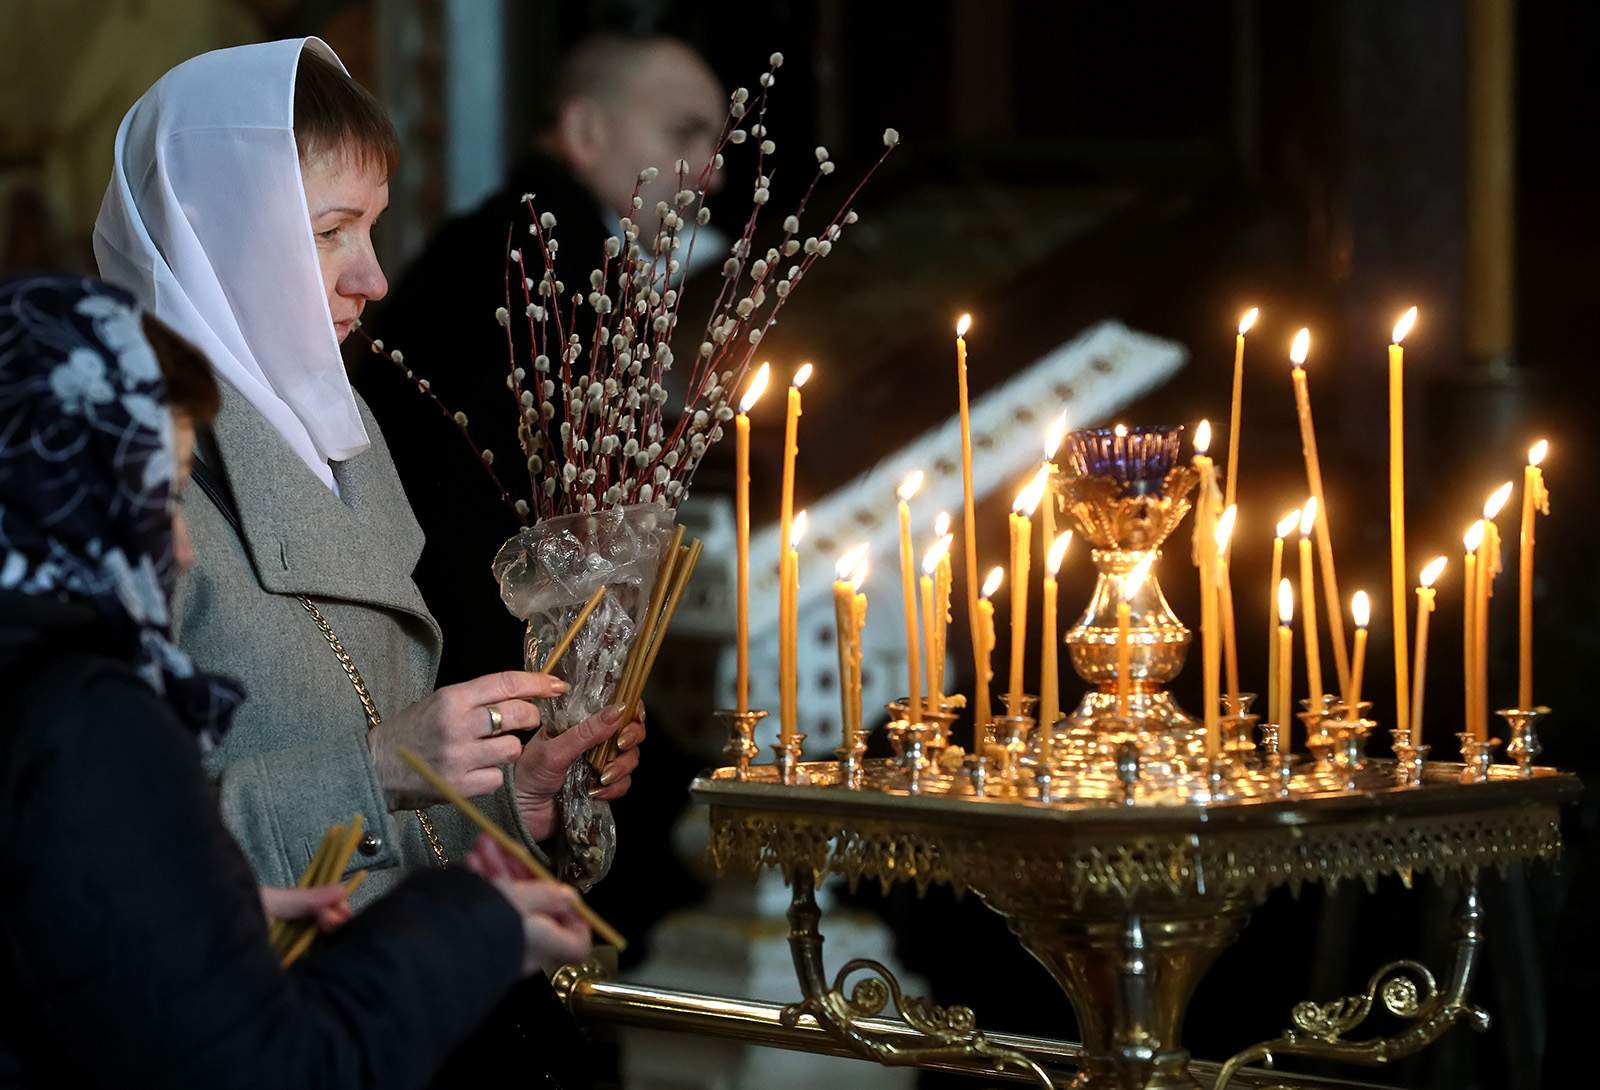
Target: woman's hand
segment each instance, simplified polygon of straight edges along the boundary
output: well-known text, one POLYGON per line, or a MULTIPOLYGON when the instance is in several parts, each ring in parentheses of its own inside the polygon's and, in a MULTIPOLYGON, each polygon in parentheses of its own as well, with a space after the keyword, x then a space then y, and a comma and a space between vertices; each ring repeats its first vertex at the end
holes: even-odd
POLYGON ((577 894, 571 887, 561 884, 535 880, 519 862, 487 834, 482 833, 463 861, 465 868, 491 881, 522 916, 525 942, 522 969, 525 976, 542 970, 550 971, 561 965, 581 960, 591 952, 592 942, 589 927, 576 912, 577 894))
POLYGON ((307 888, 258 887, 263 907, 269 922, 315 919, 319 931, 329 932, 346 923, 353 915, 341 883, 333 883, 307 888))
POLYGON ((380 781, 392 810, 440 802, 424 781, 396 753, 402 745, 416 753, 461 794, 470 797, 491 793, 503 783, 502 767, 518 760, 523 744, 508 732, 536 728, 540 717, 530 699, 562 695, 569 686, 550 675, 509 670, 442 688, 369 731, 368 742, 380 781))
POLYGON ((618 754, 600 773, 600 786, 592 792, 592 797, 608 801, 621 797, 631 787, 631 776, 639 761, 639 746, 646 734, 642 706, 637 719, 625 725, 621 721, 622 708, 612 705, 555 737, 540 733, 529 742, 517 760, 513 777, 515 801, 526 828, 536 841, 548 838, 555 829, 554 801, 561 789, 569 766, 598 744, 613 735, 618 736, 618 754))

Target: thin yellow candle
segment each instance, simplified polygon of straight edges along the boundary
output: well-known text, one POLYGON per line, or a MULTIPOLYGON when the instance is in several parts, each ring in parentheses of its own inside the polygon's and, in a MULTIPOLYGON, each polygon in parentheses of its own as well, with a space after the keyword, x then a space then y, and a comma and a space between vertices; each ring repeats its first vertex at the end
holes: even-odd
MULTIPOLYGON (((1275 659, 1278 643, 1277 636, 1276 607, 1282 571, 1285 538, 1297 528, 1301 513, 1298 508, 1289 512, 1276 524, 1269 587, 1269 642, 1269 678, 1277 676, 1278 665, 1275 659)), ((1277 709, 1273 686, 1269 683, 1265 713, 1272 722, 1277 709)))
POLYGON ((1132 684, 1131 651, 1131 603, 1141 589, 1151 569, 1156 553, 1151 550, 1119 580, 1117 615, 1118 630, 1116 650, 1117 658, 1117 714, 1124 718, 1128 717, 1132 684))
POLYGON ((1548 441, 1541 439, 1530 448, 1525 466, 1519 560, 1519 668, 1518 709, 1533 708, 1533 667, 1532 644, 1534 553, 1535 549, 1535 512, 1549 515, 1549 498, 1543 477, 1541 465, 1548 452, 1548 441))
POLYGON ((1436 591, 1433 586, 1446 567, 1447 557, 1439 556, 1430 561, 1422 570, 1416 590, 1417 608, 1416 640, 1414 674, 1411 692, 1410 722, 1413 730, 1413 745, 1420 740, 1424 724, 1423 713, 1427 666, 1429 623, 1435 608, 1436 591))
MULTIPOLYGON (((963 313, 956 324, 956 338, 959 422, 963 484, 963 531, 965 592, 968 606, 969 629, 974 656, 974 675, 981 678, 987 666, 978 660, 980 627, 975 515, 975 496, 973 482, 973 463, 965 335, 971 327, 971 316, 963 313)), ((987 721, 988 701, 986 697, 975 702, 975 710, 980 709, 986 713, 975 721, 980 738, 987 721)))
MULTIPOLYGON (((1320 514, 1316 527, 1316 539, 1327 605, 1327 616, 1341 692, 1348 688, 1349 666, 1344 634, 1343 616, 1331 542, 1331 533, 1311 411, 1307 378, 1304 367, 1309 352, 1310 330, 1302 328, 1297 334, 1291 347, 1292 376, 1309 490, 1317 502, 1320 514)), ((1316 617, 1306 617, 1304 623, 1308 633, 1316 627, 1316 617)))
MULTIPOLYGON (((946 691, 946 675, 948 652, 948 628, 951 618, 951 598, 953 583, 951 550, 948 545, 942 553, 935 576, 935 605, 939 645, 936 663, 937 675, 935 689, 942 701, 946 691)), ((948 537, 953 546, 953 536, 949 531, 951 520, 948 512, 941 512, 935 522, 935 535, 941 539, 948 537)))
POLYGON ((864 613, 864 596, 858 593, 866 577, 868 545, 862 544, 849 550, 841 556, 836 566, 836 580, 833 585, 838 649, 842 742, 847 749, 852 745, 860 729, 861 717, 861 625, 864 613))
POLYGON ((750 483, 749 452, 750 426, 749 413, 766 389, 770 380, 770 366, 764 361, 751 379, 742 398, 736 419, 736 627, 737 633, 736 708, 741 713, 749 711, 749 548, 750 514, 749 487, 750 483))
POLYGON ((1236 339, 1230 422, 1229 446, 1227 462, 1224 506, 1233 506, 1236 502, 1237 470, 1239 458, 1239 442, 1241 427, 1242 394, 1245 336, 1254 325, 1259 317, 1259 308, 1252 306, 1240 318, 1236 339))
POLYGON ((1229 569, 1229 552, 1237 515, 1237 507, 1229 504, 1218 521, 1215 533, 1217 552, 1217 589, 1222 628, 1226 686, 1230 707, 1237 708, 1239 688, 1239 674, 1233 599, 1229 569))
POLYGON ((1347 716, 1353 720, 1360 718, 1361 691, 1364 675, 1370 617, 1370 600, 1365 591, 1358 591, 1352 596, 1351 613, 1356 628, 1352 658, 1351 687, 1345 694, 1347 716))
POLYGON ((796 683, 788 674, 790 663, 796 661, 795 648, 790 643, 796 638, 790 623, 797 614, 795 604, 790 598, 791 574, 787 568, 793 534, 793 509, 798 421, 801 414, 801 388, 813 373, 812 365, 806 362, 795 372, 787 396, 779 530, 780 557, 779 574, 780 616, 779 646, 780 656, 780 728, 782 740, 787 740, 796 728, 786 712, 787 693, 796 683))
POLYGON ((1464 569, 1463 590, 1464 612, 1463 623, 1464 687, 1464 731, 1476 733, 1476 614, 1478 598, 1478 583, 1477 579, 1478 555, 1484 537, 1484 525, 1481 520, 1473 523, 1464 537, 1464 569))
POLYGON ((1321 710, 1324 693, 1321 669, 1311 537, 1318 517, 1318 505, 1316 497, 1308 499, 1301 513, 1299 546, 1300 586, 1302 601, 1302 617, 1311 710, 1321 710))
POLYGON ((1024 678, 1029 580, 1031 560, 1031 518, 1042 497, 1047 476, 1042 467, 1014 500, 1009 520, 1011 537, 1011 639, 1009 684, 1010 706, 1014 714, 1021 714, 1024 678))
POLYGON ((924 478, 923 471, 916 470, 904 479, 898 489, 899 504, 900 552, 907 648, 908 698, 908 716, 912 723, 922 722, 922 693, 919 639, 917 617, 917 580, 912 542, 909 502, 921 488, 924 478))
POLYGON ((1389 377, 1389 423, 1391 576, 1397 727, 1404 732, 1408 728, 1410 709, 1407 689, 1408 641, 1405 602, 1408 572, 1406 561, 1404 478, 1404 366, 1402 341, 1414 326, 1418 310, 1414 305, 1400 317, 1394 327, 1388 351, 1389 377))
POLYGON ((798 548, 806 530, 807 514, 803 510, 793 517, 789 544, 782 568, 787 609, 780 617, 784 638, 782 645, 783 658, 780 664, 780 741, 787 743, 798 732, 798 710, 797 701, 798 679, 797 667, 798 567, 798 548))
POLYGON ((1203 698, 1206 748, 1208 757, 1215 758, 1220 750, 1220 647, 1218 613, 1215 537, 1217 515, 1214 463, 1206 454, 1211 437, 1210 422, 1202 420, 1196 430, 1194 442, 1195 454, 1193 463, 1199 474, 1199 496, 1196 503, 1196 521, 1194 545, 1194 558, 1200 570, 1202 638, 1203 698))
POLYGON ((1269 684, 1271 718, 1279 727, 1279 750, 1283 753, 1290 753, 1292 729, 1292 625, 1294 611, 1294 596, 1290 581, 1285 577, 1279 582, 1276 596, 1278 623, 1275 635, 1276 659, 1279 671, 1275 685, 1269 684))
MULTIPOLYGON (((1042 646, 1039 723, 1043 727, 1051 727, 1060 716, 1059 691, 1059 661, 1057 612, 1058 598, 1058 574, 1071 543, 1073 535, 1069 529, 1053 539, 1046 555, 1042 610, 1042 646)), ((1040 734, 1042 751, 1047 748, 1051 731, 1045 730, 1040 734)))
POLYGON ((1487 740, 1488 734, 1487 658, 1488 625, 1494 580, 1501 570, 1501 551, 1499 530, 1495 521, 1506 505, 1513 490, 1513 482, 1506 481, 1488 496, 1483 507, 1484 535, 1480 549, 1477 576, 1479 593, 1475 616, 1476 630, 1476 719, 1474 727, 1480 740, 1487 740))
POLYGON ((990 687, 993 679, 992 654, 996 639, 992 598, 1004 578, 1004 568, 997 565, 988 574, 984 581, 974 615, 977 619, 977 638, 975 644, 977 664, 977 673, 975 685, 974 752, 981 757, 988 726, 992 718, 990 687))
POLYGON ((942 687, 939 680, 942 673, 943 648, 942 625, 939 620, 937 596, 938 573, 941 562, 947 555, 953 540, 951 535, 946 534, 941 537, 924 553, 920 583, 925 661, 925 675, 926 699, 931 707, 937 710, 943 699, 942 687))
POLYGON ((1045 480, 1041 510, 1041 551, 1048 551, 1057 536, 1055 521, 1057 467, 1054 460, 1068 431, 1068 414, 1064 409, 1052 422, 1044 437, 1044 458, 1042 464, 1045 480))

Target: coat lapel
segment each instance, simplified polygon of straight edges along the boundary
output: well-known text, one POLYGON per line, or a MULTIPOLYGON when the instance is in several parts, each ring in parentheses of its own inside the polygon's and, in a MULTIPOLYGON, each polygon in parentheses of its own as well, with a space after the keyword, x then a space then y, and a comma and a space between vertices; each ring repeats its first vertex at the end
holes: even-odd
POLYGON ((377 426, 363 402, 359 405, 373 445, 356 457, 332 466, 341 493, 333 493, 310 471, 270 425, 245 400, 224 386, 224 405, 213 427, 217 449, 240 513, 244 539, 262 587, 270 592, 357 602, 402 611, 424 619, 437 634, 437 628, 411 578, 424 542, 377 426))

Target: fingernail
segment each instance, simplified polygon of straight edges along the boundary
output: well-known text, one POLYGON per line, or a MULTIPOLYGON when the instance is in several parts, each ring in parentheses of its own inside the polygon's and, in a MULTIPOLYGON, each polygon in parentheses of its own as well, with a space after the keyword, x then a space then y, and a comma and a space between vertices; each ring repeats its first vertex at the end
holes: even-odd
POLYGON ((570 685, 559 679, 553 679, 552 688, 555 695, 563 695, 570 691, 570 685))
POLYGON ((600 779, 600 783, 602 787, 610 785, 617 777, 617 772, 614 765, 606 768, 602 773, 600 779))
POLYGON ((603 721, 609 725, 613 725, 619 722, 622 716, 624 710, 620 704, 606 707, 602 714, 603 721))
POLYGON ((602 789, 600 786, 587 791, 587 797, 592 799, 597 797, 600 793, 602 789))

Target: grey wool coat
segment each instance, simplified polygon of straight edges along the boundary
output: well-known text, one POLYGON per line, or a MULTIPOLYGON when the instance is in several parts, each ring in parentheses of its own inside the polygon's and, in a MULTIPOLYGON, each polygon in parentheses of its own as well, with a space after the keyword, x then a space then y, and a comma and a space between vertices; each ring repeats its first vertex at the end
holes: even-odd
MULTIPOLYGON (((291 886, 306 867, 327 828, 362 815, 367 836, 349 866, 370 871, 355 900, 363 904, 393 885, 407 868, 435 862, 413 811, 389 812, 368 750, 366 717, 354 686, 297 595, 315 602, 363 676, 381 717, 396 713, 430 694, 440 656, 440 632, 410 577, 424 543, 376 422, 363 402, 359 405, 372 446, 354 458, 333 464, 339 495, 318 480, 259 413, 224 384, 224 405, 199 455, 210 480, 224 482, 239 514, 241 535, 202 488, 190 487, 183 501, 197 562, 178 584, 173 619, 179 641, 202 668, 239 678, 248 695, 209 766, 219 786, 222 814, 263 884, 291 886)), ((427 811, 452 862, 466 852, 476 832, 451 806, 436 806, 427 811)), ((495 795, 476 800, 489 816, 516 834, 542 857, 511 803, 509 768, 506 783, 495 795)))

